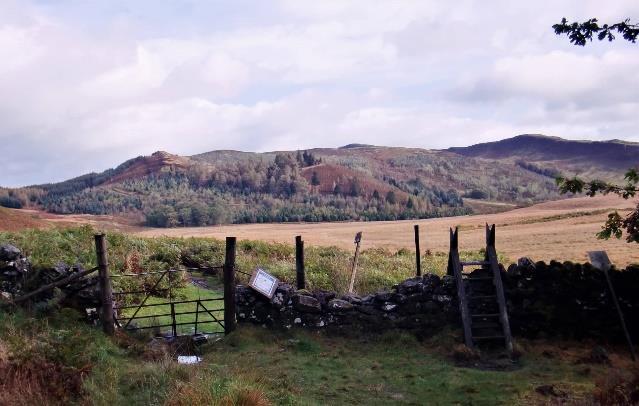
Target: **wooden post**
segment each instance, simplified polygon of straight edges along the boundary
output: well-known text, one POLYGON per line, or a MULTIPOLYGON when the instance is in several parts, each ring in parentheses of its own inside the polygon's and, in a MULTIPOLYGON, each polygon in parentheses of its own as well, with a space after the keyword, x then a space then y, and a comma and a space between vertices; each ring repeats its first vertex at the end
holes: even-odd
POLYGON ((588 253, 591 263, 594 267, 599 269, 604 273, 610 293, 618 315, 622 329, 629 347, 633 361, 636 363, 637 359, 633 343, 626 325, 622 310, 620 306, 608 271, 611 269, 612 265, 605 251, 592 251, 588 253))
POLYGON ((176 315, 175 314, 175 307, 173 302, 171 302, 170 305, 171 310, 172 328, 172 336, 175 337, 177 336, 176 315))
POLYGON ((493 282, 496 290, 496 294, 499 308, 499 315, 501 323, 507 351, 512 356, 514 348, 507 310, 507 305, 501 277, 501 271, 499 267, 495 245, 496 235, 495 237, 496 229, 495 224, 489 226, 486 222, 486 251, 485 258, 493 274, 493 282))
POLYGON ((196 308, 195 321, 195 325, 194 334, 197 335, 198 327, 198 319, 199 313, 200 301, 198 298, 198 300, 196 303, 196 308))
POLYGON ((455 275, 454 270, 453 257, 452 252, 458 252, 458 227, 456 227, 454 233, 452 227, 450 230, 450 247, 448 261, 447 271, 447 275, 455 275))
POLYGON ((295 240, 296 250, 295 248, 296 258, 296 275, 297 289, 306 289, 305 278, 304 250, 304 243, 301 236, 296 236, 295 240))
POLYGON ((95 242, 96 252, 99 276, 99 282, 101 305, 101 312, 100 317, 102 324, 103 331, 108 335, 113 335, 115 331, 114 322, 113 305, 113 301, 111 283, 108 271, 108 265, 106 239, 104 234, 97 234, 94 236, 95 242))
POLYGON ((349 287, 349 293, 353 293, 355 278, 356 276, 358 259, 361 240, 362 235, 361 231, 356 234, 355 239, 356 248, 353 260, 351 276, 349 287))
POLYGON ((471 316, 469 311, 465 288, 462 273, 462 268, 459 256, 458 245, 458 228, 456 227, 454 231, 451 227, 450 232, 449 271, 455 276, 458 299, 464 334, 465 343, 467 347, 473 349, 474 345, 472 338, 471 327, 471 316))
POLYGON ((415 241, 416 261, 416 276, 421 276, 421 256, 420 251, 419 230, 419 225, 414 225, 414 237, 415 241))
POLYGON ((236 248, 236 237, 226 237, 226 249, 224 269, 224 326, 225 334, 229 334, 235 330, 236 326, 235 282, 235 270, 236 248))

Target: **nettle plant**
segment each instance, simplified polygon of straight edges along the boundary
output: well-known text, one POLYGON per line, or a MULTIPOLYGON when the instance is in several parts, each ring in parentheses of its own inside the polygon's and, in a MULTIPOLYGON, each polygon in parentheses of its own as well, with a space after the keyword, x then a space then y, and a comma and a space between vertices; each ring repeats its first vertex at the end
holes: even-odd
MULTIPOLYGON (((569 193, 579 194, 584 193, 591 197, 601 194, 605 195, 613 193, 627 199, 634 198, 639 191, 639 172, 634 168, 627 171, 624 177, 625 184, 619 185, 599 180, 586 181, 576 177, 571 178, 557 177, 556 181, 562 194, 569 193)), ((620 239, 625 231, 627 242, 632 242, 639 243, 639 202, 636 207, 626 217, 622 217, 617 211, 610 213, 607 220, 603 226, 601 231, 597 234, 598 238, 607 239, 613 237, 620 239)))

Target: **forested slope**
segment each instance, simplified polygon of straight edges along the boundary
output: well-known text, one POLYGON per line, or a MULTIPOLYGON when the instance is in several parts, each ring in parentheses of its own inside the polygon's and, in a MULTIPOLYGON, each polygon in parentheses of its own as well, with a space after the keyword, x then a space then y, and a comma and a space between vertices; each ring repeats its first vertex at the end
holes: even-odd
MULTIPOLYGON (((33 207, 56 213, 112 214, 125 216, 147 225, 160 227, 195 226, 225 223, 363 220, 390 220, 467 214, 472 211, 464 205, 464 198, 522 206, 559 197, 553 179, 560 172, 578 170, 608 176, 632 157, 621 155, 623 163, 609 164, 609 153, 597 154, 606 143, 578 143, 571 156, 570 141, 540 136, 520 136, 508 140, 445 151, 352 144, 341 148, 322 148, 303 151, 279 151, 263 153, 232 151, 213 151, 189 157, 162 152, 132 159, 113 169, 84 175, 61 183, 38 185, 16 189, 0 189, 0 205, 7 207, 33 207), (564 147, 557 152, 557 142, 564 147)), ((611 150, 637 148, 634 144, 610 141, 611 150)))

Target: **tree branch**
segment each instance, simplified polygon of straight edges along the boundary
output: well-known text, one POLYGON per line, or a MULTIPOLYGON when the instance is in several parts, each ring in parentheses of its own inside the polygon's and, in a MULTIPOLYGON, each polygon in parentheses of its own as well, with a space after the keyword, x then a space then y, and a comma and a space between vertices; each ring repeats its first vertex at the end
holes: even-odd
POLYGON ((593 18, 581 23, 575 22, 568 22, 566 18, 562 18, 561 23, 552 25, 554 32, 558 35, 566 34, 572 44, 580 46, 585 46, 588 41, 592 41, 594 35, 596 34, 597 39, 601 41, 605 39, 612 41, 616 39, 614 32, 621 34, 622 38, 632 43, 636 43, 637 38, 639 35, 639 24, 631 24, 629 18, 623 21, 612 25, 604 24, 600 26, 597 19, 593 18))

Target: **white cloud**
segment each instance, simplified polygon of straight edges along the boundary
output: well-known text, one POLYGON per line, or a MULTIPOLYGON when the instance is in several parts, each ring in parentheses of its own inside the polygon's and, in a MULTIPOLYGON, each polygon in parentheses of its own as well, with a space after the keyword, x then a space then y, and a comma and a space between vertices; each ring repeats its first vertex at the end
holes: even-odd
POLYGON ((526 132, 542 132, 557 136, 638 139, 639 84, 637 46, 619 41, 577 48, 553 34, 550 26, 564 16, 582 19, 596 16, 608 20, 639 17, 639 4, 631 0, 616 2, 602 9, 598 2, 570 0, 555 2, 464 1, 452 3, 429 1, 373 2, 363 0, 308 2, 286 0, 267 6, 246 7, 245 3, 174 2, 34 3, 5 0, 0 18, 0 147, 0 185, 16 185, 64 179, 91 170, 105 169, 131 157, 161 149, 185 155, 223 147, 258 151, 341 145, 353 142, 433 148, 492 140, 526 132))

